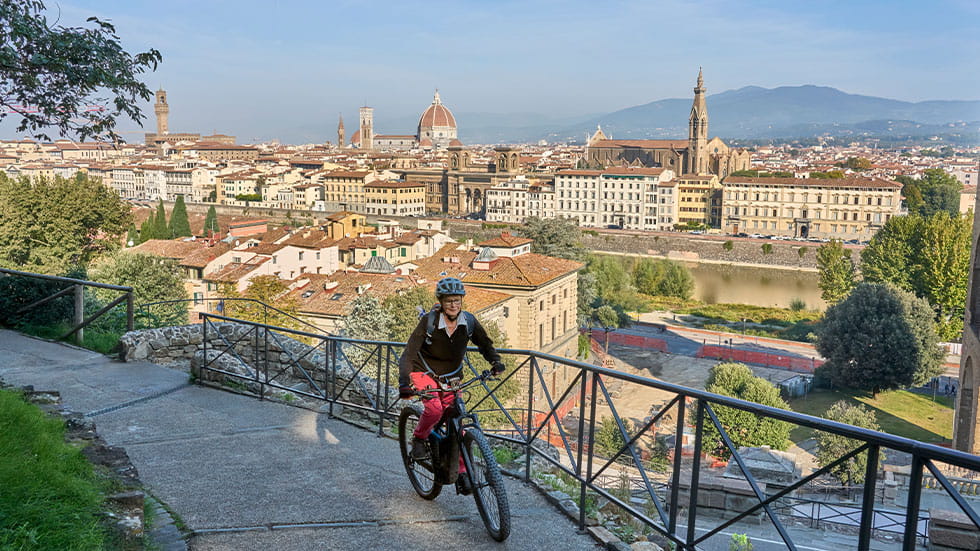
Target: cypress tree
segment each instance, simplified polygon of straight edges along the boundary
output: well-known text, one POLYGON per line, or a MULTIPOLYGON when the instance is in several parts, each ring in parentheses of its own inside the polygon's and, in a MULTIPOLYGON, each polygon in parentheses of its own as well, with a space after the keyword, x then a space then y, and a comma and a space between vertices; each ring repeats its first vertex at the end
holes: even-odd
POLYGON ((219 232, 219 228, 218 224, 216 210, 212 204, 208 210, 202 231, 203 235, 210 237, 210 236, 219 232))
POLYGON ((153 223, 153 239, 169 239, 172 237, 168 227, 166 215, 162 199, 162 197, 159 201, 153 223))
POLYGON ((154 218, 152 215, 141 224, 138 243, 142 243, 155 238, 153 234, 154 218))
POLYGON ((185 203, 182 195, 178 195, 176 199, 169 223, 170 234, 174 237, 188 237, 192 235, 185 203))
POLYGON ((130 224, 129 228, 127 229, 126 246, 127 247, 133 246, 139 244, 140 242, 139 234, 135 224, 130 224))

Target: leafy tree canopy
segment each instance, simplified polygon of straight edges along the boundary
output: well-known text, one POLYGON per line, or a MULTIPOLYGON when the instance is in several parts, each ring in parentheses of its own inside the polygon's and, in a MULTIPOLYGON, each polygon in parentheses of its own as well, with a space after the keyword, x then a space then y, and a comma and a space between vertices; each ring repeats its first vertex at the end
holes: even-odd
POLYGON ((76 266, 84 267, 100 254, 120 248, 122 236, 131 222, 130 207, 115 194, 97 180, 91 180, 82 172, 73 179, 65 179, 60 177, 29 179, 25 177, 11 179, 0 173, 0 265, 14 269, 52 274, 63 273, 76 266))
POLYGON ((819 272, 819 280, 818 285, 821 290, 821 298, 829 304, 837 303, 848 295, 854 287, 856 278, 855 269, 850 256, 850 251, 845 249, 840 240, 832 240, 818 247, 817 254, 817 261, 819 272))
MULTIPOLYGON (((842 400, 833 404, 823 416, 827 419, 872 430, 880 430, 875 413, 867 409, 861 404, 855 406, 846 401, 842 400)), ((857 448, 861 443, 860 441, 823 431, 818 431, 816 436, 819 446, 817 453, 817 462, 822 467, 829 465, 857 448)), ((863 484, 865 478, 868 455, 866 451, 831 469, 832 474, 845 486, 850 486, 863 484)))
POLYGON ((291 329, 310 329, 294 319, 298 314, 298 306, 294 298, 287 295, 288 287, 286 283, 274 275, 261 275, 251 279, 247 288, 243 293, 239 293, 233 284, 222 284, 219 291, 223 298, 246 298, 261 302, 262 304, 245 301, 226 301, 223 307, 224 315, 240 319, 291 329), (263 305, 272 306, 281 312, 263 306, 263 305))
MULTIPOLYGON (((785 450, 789 444, 790 424, 734 408, 711 406, 729 437, 737 448, 744 446, 755 447, 767 445, 774 449, 785 450)), ((730 362, 716 364, 709 374, 705 387, 708 392, 724 395, 782 409, 790 409, 777 388, 771 383, 759 377, 754 376, 749 368, 743 364, 730 362)), ((731 453, 725 445, 718 431, 706 416, 704 435, 705 448, 718 457, 727 458, 731 453)))
POLYGON ((47 21, 45 3, 40 0, 0 0, 0 104, 6 109, 0 110, 0 120, 12 114, 21 119, 16 131, 32 133, 38 139, 50 139, 42 129, 55 127, 61 135, 114 140, 120 139, 114 131, 118 118, 125 117, 139 123, 144 117, 138 103, 152 98, 152 91, 138 79, 142 73, 155 70, 163 58, 155 48, 133 55, 124 50, 113 25, 94 17, 88 19, 89 26, 65 26, 47 21), (102 110, 92 110, 93 104, 102 110))
MULTIPOLYGON (((179 267, 175 261, 145 254, 130 252, 117 252, 95 262, 89 273, 92 280, 104 283, 133 287, 135 304, 139 305, 153 302, 184 299, 188 298, 184 285, 184 279, 179 267)), ((188 322, 188 306, 186 302, 169 305, 156 305, 148 311, 159 321, 159 325, 182 325, 188 322)), ((96 289, 97 297, 106 302, 118 297, 118 292, 96 289)))
POLYGON ((905 388, 922 384, 940 373, 944 351, 938 345, 933 311, 927 302, 891 284, 862 283, 843 301, 829 308, 818 331, 817 351, 828 361, 818 369, 835 384, 866 390, 876 394, 882 390, 905 388))
POLYGON ((533 240, 532 247, 533 252, 549 256, 574 260, 584 261, 588 253, 587 249, 581 244, 581 232, 576 223, 573 219, 559 217, 553 218, 546 218, 530 217, 525 220, 525 226, 521 232, 523 236, 533 240))
POLYGON ((906 199, 906 206, 910 214, 918 214, 924 217, 929 217, 938 212, 944 211, 953 216, 959 215, 959 194, 963 186, 956 178, 941 169, 926 169, 921 178, 916 179, 906 176, 899 176, 896 180, 903 184, 903 194, 906 199))

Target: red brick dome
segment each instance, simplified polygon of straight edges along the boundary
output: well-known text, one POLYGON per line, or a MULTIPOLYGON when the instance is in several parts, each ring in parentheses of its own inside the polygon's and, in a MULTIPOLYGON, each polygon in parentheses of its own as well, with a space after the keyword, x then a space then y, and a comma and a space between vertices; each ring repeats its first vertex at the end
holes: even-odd
POLYGON ((442 104, 438 91, 436 90, 432 104, 424 111, 419 120, 419 128, 446 127, 455 129, 457 126, 454 116, 446 106, 442 104))

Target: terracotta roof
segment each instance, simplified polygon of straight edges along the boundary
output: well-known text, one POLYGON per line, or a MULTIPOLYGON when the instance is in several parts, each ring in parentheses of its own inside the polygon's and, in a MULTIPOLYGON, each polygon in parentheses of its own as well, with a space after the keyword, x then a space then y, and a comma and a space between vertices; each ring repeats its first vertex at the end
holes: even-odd
POLYGON ((517 236, 506 233, 502 233, 500 236, 477 244, 482 247, 511 248, 527 244, 532 243, 532 239, 517 236))
POLYGON ((421 115, 418 125, 419 129, 429 127, 447 127, 456 128, 457 124, 454 117, 449 109, 443 105, 439 96, 438 92, 436 92, 432 103, 421 115))
POLYGON ((364 188, 381 188, 396 189, 419 188, 425 188, 425 183, 418 183, 399 181, 376 181, 374 182, 364 184, 364 188))
POLYGON ((657 167, 611 167, 609 168, 600 170, 588 169, 562 170, 556 173, 556 176, 597 176, 606 174, 615 175, 661 175, 665 169, 657 167))
POLYGON ((270 259, 266 257, 254 257, 247 262, 243 263, 231 263, 227 265, 222 269, 205 275, 205 279, 216 282, 227 283, 236 283, 254 271, 270 259))
POLYGON ((583 268, 584 264, 579 262, 531 253, 520 255, 516 257, 501 257, 492 266, 490 270, 475 270, 471 265, 478 253, 461 249, 458 243, 449 243, 431 257, 417 262, 418 266, 414 274, 418 276, 437 281, 443 277, 451 276, 458 277, 465 282, 490 287, 537 287, 583 268), (459 263, 443 262, 443 258, 459 258, 459 263))
POLYGON ((875 177, 870 178, 854 177, 848 177, 836 179, 792 178, 757 178, 728 176, 724 181, 725 185, 738 184, 756 184, 811 187, 871 188, 893 188, 900 189, 904 186, 898 182, 875 177))
POLYGON ((222 254, 231 249, 230 244, 220 241, 218 241, 214 246, 202 248, 183 258, 179 263, 182 266, 194 268, 204 268, 212 261, 222 254))
POLYGON ((591 148, 612 148, 627 147, 653 149, 668 149, 672 148, 676 150, 687 149, 688 145, 688 140, 667 140, 663 139, 659 140, 642 139, 636 140, 621 140, 607 139, 605 140, 599 140, 587 146, 591 148))
POLYGON ((125 251, 129 252, 142 253, 172 259, 181 260, 200 250, 204 247, 203 241, 163 240, 152 239, 125 251))
POLYGON ((243 252, 248 252, 260 255, 271 255, 278 252, 286 246, 285 244, 269 243, 264 242, 254 246, 243 249, 243 252))

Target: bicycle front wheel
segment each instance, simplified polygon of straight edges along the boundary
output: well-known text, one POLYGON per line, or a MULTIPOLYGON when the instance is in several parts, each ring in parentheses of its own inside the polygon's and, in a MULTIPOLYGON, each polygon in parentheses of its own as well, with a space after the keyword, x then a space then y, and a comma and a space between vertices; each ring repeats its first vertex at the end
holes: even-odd
POLYGON ((495 541, 504 541, 510 534, 510 509, 499 465, 486 438, 479 429, 471 428, 466 430, 463 440, 466 452, 470 459, 471 468, 469 472, 473 488, 473 493, 479 512, 490 535, 495 541))
POLYGON ((426 446, 428 454, 425 458, 415 459, 411 455, 413 433, 418 423, 423 409, 420 405, 414 404, 403 408, 399 417, 399 441, 404 465, 409 479, 416 492, 423 498, 427 500, 433 500, 440 494, 442 486, 435 478, 431 446, 426 446))

